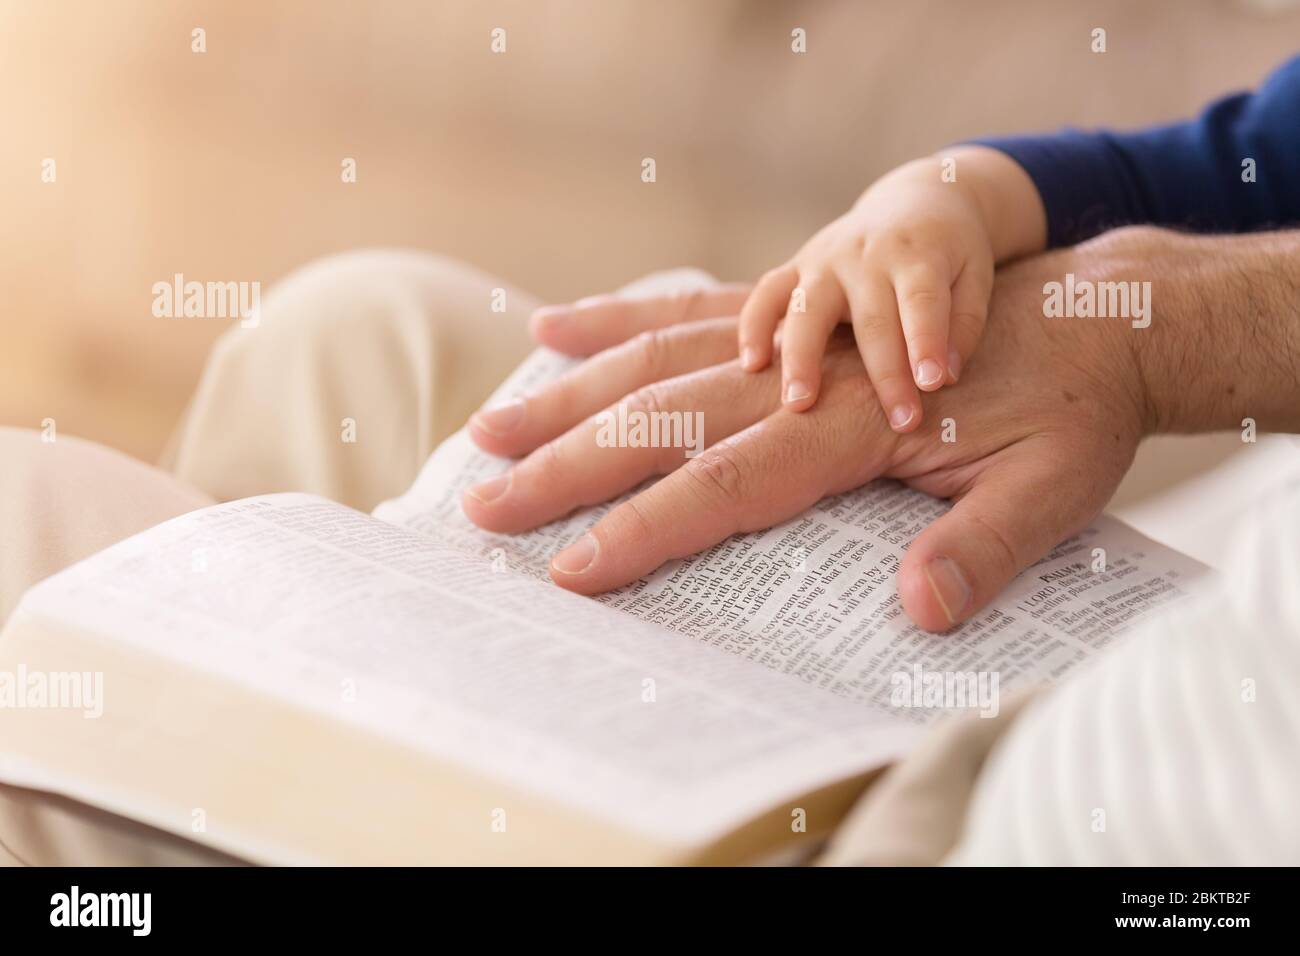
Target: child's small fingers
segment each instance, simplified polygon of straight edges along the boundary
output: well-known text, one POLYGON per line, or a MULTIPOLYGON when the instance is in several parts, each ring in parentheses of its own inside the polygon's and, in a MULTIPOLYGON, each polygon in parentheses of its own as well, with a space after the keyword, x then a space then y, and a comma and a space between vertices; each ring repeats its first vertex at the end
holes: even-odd
POLYGON ((829 275, 798 286, 803 290, 802 302, 803 312, 795 311, 795 302, 786 315, 781 338, 782 399, 786 407, 794 411, 803 411, 814 405, 820 388, 822 361, 829 336, 845 314, 846 302, 838 281, 829 275))
POLYGON ((787 264, 765 274, 759 281, 742 308, 739 317, 738 341, 741 367, 752 372, 761 369, 771 361, 773 350, 773 338, 777 326, 790 304, 791 296, 798 283, 798 271, 791 265, 787 264))
POLYGON ((935 391, 943 385, 948 375, 949 318, 951 303, 949 284, 942 272, 930 265, 914 265, 896 272, 893 279, 901 321, 914 382, 924 391, 935 391))
POLYGON ((890 427, 901 433, 915 429, 921 422, 921 402, 909 365, 907 351, 901 327, 894 288, 885 275, 874 275, 864 279, 860 278, 843 286, 848 298, 857 345, 890 427))
POLYGON ((968 262, 959 274, 952 287, 951 298, 952 302, 949 334, 948 383, 955 383, 960 377, 962 368, 973 353, 983 332, 987 317, 988 305, 992 290, 994 270, 992 260, 968 262))

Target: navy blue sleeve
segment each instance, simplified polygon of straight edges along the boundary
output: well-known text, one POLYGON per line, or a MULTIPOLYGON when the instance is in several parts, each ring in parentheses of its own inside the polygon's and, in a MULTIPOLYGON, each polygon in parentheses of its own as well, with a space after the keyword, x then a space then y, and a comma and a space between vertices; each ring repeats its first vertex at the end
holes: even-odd
POLYGON ((1151 224, 1203 232, 1239 232, 1300 225, 1300 60, 1297 56, 1275 71, 1256 92, 1232 95, 1211 104, 1196 120, 1129 132, 1064 130, 1056 134, 979 139, 975 143, 997 148, 1016 160, 1034 181, 1047 211, 1049 248, 1074 244, 1114 227, 1129 224, 1151 224), (1246 159, 1254 159, 1254 182, 1243 180, 1246 159))

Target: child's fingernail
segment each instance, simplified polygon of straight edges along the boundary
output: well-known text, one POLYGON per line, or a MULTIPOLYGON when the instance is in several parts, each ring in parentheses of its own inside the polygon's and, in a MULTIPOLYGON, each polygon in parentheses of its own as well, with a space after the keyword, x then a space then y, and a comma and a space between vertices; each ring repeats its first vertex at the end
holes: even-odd
POLYGON ((915 375, 917 384, 923 387, 935 384, 943 379, 944 371, 938 362, 932 359, 924 359, 916 365, 915 375))
POLYGON ((805 384, 799 381, 792 381, 786 385, 785 400, 786 403, 793 403, 805 400, 811 395, 811 392, 805 384))
POLYGON ((570 574, 577 574, 583 572, 593 563, 598 552, 598 543, 592 534, 584 534, 580 539, 555 555, 552 561, 552 566, 561 573, 570 574))
POLYGON ((897 405, 890 414, 889 418, 890 426, 896 430, 904 428, 910 423, 913 417, 914 413, 913 409, 907 405, 897 405))
POLYGON ((758 354, 756 349, 752 347, 745 347, 741 354, 741 365, 746 370, 754 370, 757 366, 758 358, 758 354))
POLYGON ((951 348, 948 354, 948 365, 951 376, 955 380, 959 379, 961 368, 961 356, 955 348, 951 348))
POLYGON ((972 596, 972 590, 958 565, 948 557, 938 556, 930 560, 925 567, 925 572, 933 593, 949 622, 955 624, 963 617, 972 596))
POLYGON ((482 429, 492 435, 501 436, 514 430, 521 422, 524 416, 525 404, 522 399, 514 399, 478 412, 473 417, 473 421, 482 429))
POLYGON ((467 492, 470 496, 484 504, 488 504, 502 497, 508 488, 511 480, 511 472, 507 472, 470 487, 467 492))

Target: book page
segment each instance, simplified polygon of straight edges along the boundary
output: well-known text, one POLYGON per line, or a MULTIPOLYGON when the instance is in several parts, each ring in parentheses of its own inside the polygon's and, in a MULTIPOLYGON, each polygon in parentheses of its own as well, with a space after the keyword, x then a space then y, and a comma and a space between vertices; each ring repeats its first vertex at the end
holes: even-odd
MULTIPOLYGON (((766 531, 737 535, 696 556, 671 562, 649 576, 594 600, 624 614, 665 627, 832 696, 889 709, 903 719, 924 725, 956 701, 920 693, 922 689, 982 675, 1002 693, 1065 674, 1164 605, 1185 598, 1208 568, 1149 539, 1106 515, 1022 573, 990 607, 958 629, 940 636, 923 632, 904 615, 893 581, 909 542, 950 505, 890 480, 822 500, 804 515, 766 531)), ((459 502, 464 488, 503 470, 509 463, 478 451, 462 429, 433 454, 406 496, 379 505, 374 514, 478 558, 488 567, 547 579, 550 555, 579 536, 622 498, 521 535, 497 535, 477 528, 464 515, 459 502)), ((562 356, 540 349, 497 391, 496 400, 530 391, 575 363, 562 356)))
MULTIPOLYGON (((37 618, 129 646, 160 662, 159 679, 183 680, 185 670, 213 675, 382 735, 670 843, 689 845, 714 837, 789 798, 878 765, 910 746, 913 732, 887 712, 816 692, 694 641, 525 576, 501 574, 429 539, 311 495, 275 495, 219 505, 176 518, 108 549, 37 585, 26 594, 9 627, 37 618)), ((114 672, 103 674, 103 710, 112 717, 129 703, 114 700, 114 672)), ((219 747, 220 727, 193 745, 210 752, 219 747)), ((105 725, 87 719, 84 734, 105 725)))

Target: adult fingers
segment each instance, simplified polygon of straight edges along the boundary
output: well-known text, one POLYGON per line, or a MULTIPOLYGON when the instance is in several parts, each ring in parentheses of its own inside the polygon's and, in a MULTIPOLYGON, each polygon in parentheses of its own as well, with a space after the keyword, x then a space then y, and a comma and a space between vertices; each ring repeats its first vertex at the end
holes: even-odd
POLYGON ((477 412, 469 419, 469 435, 480 448, 493 454, 512 457, 526 453, 561 434, 630 391, 735 358, 735 319, 714 319, 682 324, 647 332, 596 355, 533 394, 508 400, 477 412))
POLYGON ((793 411, 804 411, 816 402, 821 383, 823 359, 830 334, 845 315, 846 307, 845 295, 834 275, 825 275, 813 279, 803 286, 802 312, 787 312, 782 332, 781 355, 783 384, 782 395, 785 405, 793 411))
POLYGON ((901 566, 898 581, 904 609, 915 622, 929 631, 945 631, 970 617, 998 595, 1015 575, 1088 523, 1103 504, 1062 461, 1067 457, 1043 440, 1020 444, 989 464, 947 514, 932 523, 910 545, 901 566))
POLYGON ((735 316, 750 295, 748 286, 741 284, 725 284, 681 293, 643 298, 627 298, 612 294, 591 297, 571 304, 546 306, 534 312, 530 320, 530 328, 535 342, 569 355, 587 356, 627 340, 641 333, 699 319, 735 316))
POLYGON ((714 446, 636 496, 614 508, 587 533, 552 558, 551 576, 562 587, 589 595, 609 590, 652 572, 666 561, 698 553, 736 533, 763 529, 800 514, 822 497, 858 486, 878 474, 890 453, 889 442, 870 442, 870 427, 861 412, 862 388, 850 400, 831 403, 831 384, 816 411, 800 416, 783 409, 714 446))
POLYGON ((907 351, 899 321, 894 289, 883 274, 855 276, 837 272, 848 298, 857 346, 891 428, 900 433, 914 430, 921 422, 920 398, 909 367, 907 351))
POLYGON ((751 371, 762 369, 770 363, 774 351, 773 341, 775 330, 790 304, 791 296, 798 283, 798 271, 792 264, 786 264, 765 274, 759 281, 741 309, 739 317, 738 341, 742 367, 751 371))
POLYGON ((948 375, 948 346, 951 299, 950 278, 937 268, 927 264, 915 264, 895 272, 892 277, 913 377, 917 386, 924 391, 935 391, 943 385, 948 375))
POLYGON ((744 372, 734 362, 645 386, 533 452, 506 473, 470 488, 461 499, 464 512, 481 528, 510 534, 545 524, 583 506, 602 503, 638 485, 647 478, 677 469, 713 444, 756 422, 776 407, 778 382, 774 371, 755 376, 744 372))

